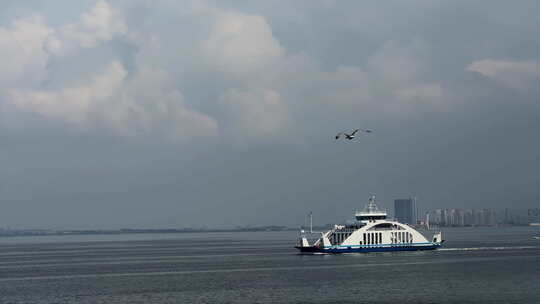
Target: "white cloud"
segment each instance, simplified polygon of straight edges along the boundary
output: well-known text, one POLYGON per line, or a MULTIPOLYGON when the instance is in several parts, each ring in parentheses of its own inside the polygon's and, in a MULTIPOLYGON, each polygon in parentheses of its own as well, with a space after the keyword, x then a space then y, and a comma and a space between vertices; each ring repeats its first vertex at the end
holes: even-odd
POLYGON ((89 12, 83 14, 77 22, 56 28, 47 25, 43 16, 39 15, 34 15, 13 20, 9 27, 0 27, 0 89, 8 87, 20 86, 27 87, 38 85, 45 77, 47 73, 46 68, 52 54, 59 55, 80 48, 94 47, 103 42, 109 41, 117 35, 124 34, 127 30, 120 13, 114 9, 105 1, 98 1, 89 12))
POLYGON ((217 134, 217 122, 212 118, 195 110, 186 107, 182 93, 175 87, 167 72, 163 69, 151 68, 139 62, 135 63, 134 70, 129 76, 125 67, 118 59, 112 59, 108 65, 87 81, 69 86, 59 84, 55 90, 40 88, 39 80, 46 78, 47 66, 53 54, 59 61, 66 52, 75 52, 79 48, 91 48, 125 34, 128 30, 119 11, 110 6, 108 2, 102 0, 97 2, 75 22, 56 28, 49 27, 45 22, 43 17, 37 15, 13 21, 10 28, 0 28, 0 60, 2 64, 0 71, 0 96, 4 100, 1 109, 5 124, 11 124, 18 112, 35 114, 45 119, 64 123, 69 127, 78 129, 105 128, 118 135, 159 134, 174 140, 184 140, 196 136, 213 136, 217 134))
POLYGON ((391 40, 383 44, 381 48, 376 51, 368 60, 366 68, 372 77, 386 85, 394 87, 399 87, 408 86, 412 83, 418 81, 425 69, 425 62, 424 58, 428 52, 428 47, 424 41, 419 39, 416 39, 406 43, 391 40))
POLYGON ((45 118, 65 122, 75 127, 84 128, 100 127, 104 126, 109 128, 119 135, 135 135, 142 132, 147 133, 159 132, 175 140, 181 140, 196 136, 214 136, 217 131, 217 123, 211 118, 203 114, 185 107, 183 97, 179 91, 169 87, 166 73, 162 71, 155 71, 143 69, 132 79, 127 79, 127 70, 118 62, 112 62, 101 74, 96 76, 91 83, 76 87, 66 88, 56 91, 31 91, 11 90, 7 101, 19 109, 38 114, 45 118), (156 85, 156 89, 152 91, 141 91, 138 85, 146 80, 156 85))
POLYGON ((84 48, 94 47, 103 42, 109 41, 118 35, 124 34, 128 31, 123 19, 123 16, 106 1, 100 0, 91 8, 89 12, 84 13, 77 22, 66 25, 56 30, 53 35, 49 36, 45 44, 46 51, 56 54, 65 53, 77 47, 86 47, 84 48))
POLYGON ((440 85, 436 84, 420 84, 418 85, 398 90, 395 93, 397 97, 406 100, 421 99, 419 100, 432 99, 437 99, 443 97, 443 90, 440 85))
POLYGON ((228 70, 240 73, 244 73, 251 72, 258 68, 266 66, 273 62, 284 54, 284 49, 273 36, 270 26, 262 16, 237 13, 227 13, 218 15, 213 30, 208 39, 203 42, 203 47, 209 60, 228 70))
MULTIPOLYGON (((426 64, 423 58, 429 51, 428 45, 421 40, 416 39, 407 43, 392 41, 385 42, 378 50, 368 57, 364 64, 341 66, 332 71, 327 72, 320 67, 310 67, 298 73, 307 79, 311 79, 313 83, 303 82, 305 92, 310 89, 318 93, 313 97, 334 105, 336 109, 356 107, 360 108, 364 111, 380 110, 394 114, 414 112, 419 104, 430 103, 434 105, 441 105, 445 100, 445 92, 440 83, 432 81, 426 71, 426 64)), ((287 82, 290 74, 284 73, 281 77, 287 82)), ((297 82, 291 81, 296 86, 297 82)))
POLYGON ((46 25, 42 16, 35 15, 27 18, 17 19, 13 21, 10 27, 6 28, 0 27, 0 88, 15 85, 20 82, 24 82, 27 86, 40 80, 47 62, 47 53, 41 48, 44 42, 53 30, 46 25))
POLYGON ((238 139, 263 136, 270 136, 277 135, 287 124, 289 117, 287 106, 282 102, 280 94, 276 90, 261 88, 248 90, 228 89, 220 98, 220 104, 226 117, 223 123, 224 131, 234 135, 238 139))
POLYGON ((531 85, 535 85, 538 81, 540 77, 540 62, 534 61, 507 61, 488 59, 483 59, 485 60, 474 61, 467 67, 467 71, 471 71, 476 72, 509 86, 516 88, 524 88, 531 85))
POLYGON ((88 122, 92 106, 110 101, 113 96, 117 94, 127 73, 121 64, 113 61, 103 74, 96 76, 92 83, 78 87, 72 88, 67 88, 57 91, 28 91, 12 90, 10 94, 9 99, 14 105, 20 108, 37 113, 47 118, 64 120, 71 123, 78 124, 84 124, 88 122))
POLYGON ((16 79, 2 92, 11 108, 36 114, 49 120, 60 121, 79 128, 108 127, 118 134, 134 134, 160 132, 168 137, 187 138, 193 134, 215 135, 219 124, 222 133, 235 137, 240 133, 250 137, 277 135, 292 123, 290 117, 302 117, 301 111, 317 104, 336 112, 360 108, 363 113, 375 109, 401 113, 404 108, 413 109, 417 102, 440 101, 444 93, 440 84, 426 80, 425 56, 429 51, 426 43, 418 39, 407 42, 389 41, 361 63, 332 67, 310 54, 300 51, 294 53, 286 50, 274 36, 268 22, 263 16, 221 10, 215 7, 175 12, 180 6, 172 1, 169 18, 184 18, 188 21, 197 20, 196 27, 171 30, 170 25, 147 21, 143 26, 135 22, 125 23, 125 6, 113 7, 106 1, 100 0, 74 22, 56 27, 48 27, 42 18, 35 17, 16 22, 10 29, 0 29, 0 39, 4 38, 6 47, 12 44, 5 38, 19 32, 31 38, 30 52, 10 67, 15 69, 21 66, 34 67, 20 72, 20 76, 45 75, 49 72, 54 75, 52 84, 44 87, 39 84, 20 86, 29 82, 16 79), (129 39, 130 45, 112 44, 100 47, 110 41, 129 39), (213 118, 193 109, 216 109, 213 118), (78 62, 80 53, 92 57, 88 64, 78 62), (184 100, 183 91, 190 94, 190 108, 184 100), (95 48, 96 56, 89 52, 85 48, 95 48), (217 101, 217 106, 200 103, 217 101), (50 62, 49 71, 44 67, 50 62))

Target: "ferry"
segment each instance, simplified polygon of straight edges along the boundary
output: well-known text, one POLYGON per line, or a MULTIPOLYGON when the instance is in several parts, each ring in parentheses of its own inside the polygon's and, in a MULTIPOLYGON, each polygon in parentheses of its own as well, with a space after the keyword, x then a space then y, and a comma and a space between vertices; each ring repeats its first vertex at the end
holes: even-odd
POLYGON ((360 252, 362 253, 371 252, 406 251, 427 250, 433 250, 439 248, 444 241, 441 232, 436 233, 430 242, 419 232, 407 224, 401 223, 395 220, 387 219, 387 211, 379 210, 376 204, 375 196, 372 196, 363 210, 355 213, 356 223, 345 225, 336 225, 331 229, 325 232, 313 232, 311 227, 309 232, 301 230, 296 248, 302 253, 347 253, 360 252), (308 242, 308 235, 320 235, 312 245, 308 242))

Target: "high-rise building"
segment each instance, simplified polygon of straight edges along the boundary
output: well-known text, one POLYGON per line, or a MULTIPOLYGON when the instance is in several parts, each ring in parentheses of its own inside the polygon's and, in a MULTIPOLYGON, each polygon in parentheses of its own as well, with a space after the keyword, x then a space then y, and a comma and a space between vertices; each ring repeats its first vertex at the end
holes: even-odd
POLYGON ((505 211, 503 221, 505 224, 518 225, 528 225, 535 222, 540 222, 540 208, 526 209, 514 209, 506 208, 505 211))
POLYGON ((407 199, 394 199, 394 215, 396 219, 400 222, 410 224, 417 224, 417 214, 416 199, 409 198, 407 199))
POLYGON ((493 209, 436 209, 428 213, 430 221, 428 225, 449 226, 494 226, 497 224, 496 213, 493 209))

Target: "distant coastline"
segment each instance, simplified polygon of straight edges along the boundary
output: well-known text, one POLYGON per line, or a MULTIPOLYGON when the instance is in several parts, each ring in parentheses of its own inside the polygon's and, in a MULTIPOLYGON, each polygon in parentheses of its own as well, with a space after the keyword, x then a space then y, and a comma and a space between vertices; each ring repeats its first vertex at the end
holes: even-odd
POLYGON ((286 231, 297 230, 297 228, 292 228, 284 226, 277 226, 272 225, 268 226, 242 227, 224 229, 214 228, 175 228, 153 229, 146 229, 132 228, 104 230, 97 229, 77 230, 61 230, 39 229, 0 229, 0 237, 34 236, 49 236, 53 235, 57 236, 66 235, 102 235, 144 233, 187 233, 210 232, 246 232, 269 231, 286 231))
MULTIPOLYGON (((67 230, 37 229, 0 229, 0 237, 40 236, 87 235, 107 235, 126 234, 179 233, 197 233, 220 232, 258 232, 281 231, 297 231, 299 227, 293 227, 271 225, 267 226, 253 226, 230 228, 171 228, 153 229, 135 228, 113 229, 103 229, 67 230)), ((433 227, 429 230, 439 229, 470 228, 498 228, 513 227, 536 226, 540 226, 538 222, 530 225, 516 225, 502 224, 491 226, 449 226, 433 227)), ((313 227, 313 231, 321 231, 330 227, 330 225, 313 227)), ((425 228, 422 226, 415 226, 419 229, 425 228)), ((307 227, 301 227, 307 230, 307 227)))

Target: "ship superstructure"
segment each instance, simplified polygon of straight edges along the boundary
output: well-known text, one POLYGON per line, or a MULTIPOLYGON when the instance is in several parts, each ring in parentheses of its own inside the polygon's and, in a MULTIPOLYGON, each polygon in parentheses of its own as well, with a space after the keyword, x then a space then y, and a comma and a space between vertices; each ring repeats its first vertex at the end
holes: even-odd
POLYGON ((427 240, 423 235, 407 224, 400 223, 395 220, 387 219, 387 211, 379 210, 376 204, 375 196, 372 196, 363 210, 355 213, 356 222, 354 224, 342 225, 336 225, 331 229, 325 232, 320 232, 320 237, 311 245, 308 240, 308 234, 313 234, 312 230, 309 233, 302 230, 296 248, 303 252, 339 253, 354 252, 408 251, 417 250, 432 250, 440 247, 443 241, 441 232, 434 235, 431 241, 427 240))

